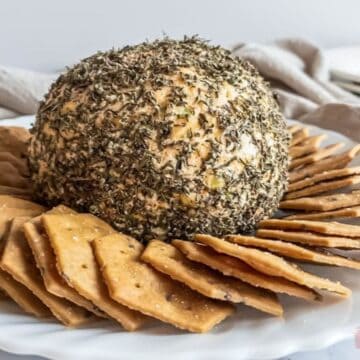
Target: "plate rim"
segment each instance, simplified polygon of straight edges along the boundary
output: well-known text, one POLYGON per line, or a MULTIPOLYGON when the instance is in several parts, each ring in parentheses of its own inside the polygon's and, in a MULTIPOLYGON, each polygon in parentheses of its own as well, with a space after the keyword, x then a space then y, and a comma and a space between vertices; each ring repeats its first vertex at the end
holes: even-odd
MULTIPOLYGON (((190 353, 192 357, 201 360, 205 360, 218 359, 220 355, 223 360, 244 359, 251 359, 266 360, 289 355, 298 352, 315 351, 323 349, 342 341, 351 338, 354 334, 355 329, 352 326, 348 325, 329 329, 325 332, 314 336, 308 335, 304 337, 291 338, 285 341, 276 343, 263 349, 259 348, 239 355, 241 349, 241 345, 236 348, 221 348, 213 350, 211 353, 205 351, 201 347, 198 351, 196 348, 188 349, 171 354, 172 360, 179 360, 190 353)), ((83 347, 77 347, 72 343, 67 347, 53 347, 54 342, 49 342, 50 346, 46 341, 22 342, 21 347, 15 337, 11 337, 12 331, 10 335, 0 335, 0 349, 13 354, 22 355, 39 356, 51 359, 67 360, 71 357, 75 357, 80 360, 85 359, 87 360, 98 359, 98 354, 88 354, 83 347)), ((287 120, 287 124, 300 124, 311 129, 324 130, 328 133, 344 137, 349 143, 354 144, 354 142, 342 133, 326 129, 310 124, 305 124, 295 120, 287 120)), ((142 355, 146 358, 156 357, 157 360, 168 359, 169 355, 165 348, 162 352, 152 352, 142 355)), ((21 119, 28 123, 30 116, 25 117, 6 121, 7 122, 0 121, 0 126, 11 123, 15 126, 21 126, 21 119)), ((123 354, 125 359, 140 359, 141 355, 138 351, 134 354, 127 353, 123 354)), ((109 357, 107 353, 102 359, 118 359, 120 354, 114 354, 109 357)), ((0 324, 0 328, 6 329, 7 324, 0 324)), ((16 323, 11 323, 11 327, 16 327, 16 323)), ((203 336, 200 334, 194 334, 190 336, 203 336)), ((25 324, 32 327, 32 322, 25 324)))

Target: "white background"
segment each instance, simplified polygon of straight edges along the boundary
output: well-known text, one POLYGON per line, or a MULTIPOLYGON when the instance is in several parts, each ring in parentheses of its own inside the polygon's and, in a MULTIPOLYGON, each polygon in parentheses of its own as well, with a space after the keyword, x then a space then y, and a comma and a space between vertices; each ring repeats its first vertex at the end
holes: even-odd
POLYGON ((133 0, 129 1, 113 0, 0 0, 0 64, 13 65, 40 70, 57 70, 99 49, 106 49, 113 46, 117 47, 161 36, 164 31, 171 36, 179 37, 185 34, 197 34, 225 46, 230 46, 238 42, 263 41, 281 37, 298 36, 310 39, 325 47, 360 44, 360 0, 211 0, 133 0))

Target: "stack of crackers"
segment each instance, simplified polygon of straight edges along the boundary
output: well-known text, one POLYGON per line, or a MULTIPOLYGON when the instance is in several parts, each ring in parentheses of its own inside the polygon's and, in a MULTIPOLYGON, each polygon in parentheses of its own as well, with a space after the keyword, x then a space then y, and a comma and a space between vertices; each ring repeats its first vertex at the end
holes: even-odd
POLYGON ((292 136, 291 146, 289 150, 290 158, 288 190, 280 204, 280 209, 295 212, 285 218, 291 220, 325 220, 339 218, 352 218, 360 216, 360 191, 353 188, 360 183, 360 166, 348 167, 350 163, 360 152, 360 145, 339 153, 344 144, 338 143, 324 147, 320 147, 321 143, 326 137, 326 135, 309 136, 309 129, 295 125, 288 128, 292 136))
POLYGON ((21 127, 8 127, 0 126, 0 194, 5 194, 12 195, 23 198, 31 198, 31 184, 29 178, 29 174, 26 157, 27 149, 27 143, 30 138, 30 134, 29 131, 21 127))
MULTIPOLYGON (((50 210, 27 199, 27 194, 20 194, 13 190, 18 188, 0 175, 0 185, 9 187, 0 194, 0 288, 26 312, 40 318, 53 318, 67 326, 79 326, 100 319, 112 319, 129 331, 140 329, 153 318, 191 332, 206 332, 235 312, 236 304, 243 304, 270 316, 283 316, 285 312, 277 294, 295 297, 302 301, 322 301, 323 290, 345 298, 351 296, 351 290, 333 279, 327 279, 306 271, 300 265, 305 262, 360 270, 360 261, 334 253, 333 249, 360 249, 360 226, 317 220, 339 217, 326 209, 291 208, 296 213, 280 219, 269 219, 261 222, 255 236, 228 235, 221 239, 205 234, 194 234, 193 241, 173 240, 168 243, 155 239, 144 245, 135 239, 114 230, 109 224, 90 214, 78 213, 62 204, 50 210)), ((354 191, 322 196, 317 194, 344 188, 357 182, 357 168, 345 168, 356 155, 357 148, 338 154, 333 153, 341 147, 337 144, 319 148, 324 136, 310 136, 306 128, 290 127, 293 137, 290 153, 292 157, 289 190, 281 204, 284 209, 292 201, 315 202, 319 204, 331 203, 330 196, 335 197, 335 203, 348 205, 336 209, 344 217, 356 212, 358 194, 354 191), (301 191, 306 197, 295 195, 301 191)), ((24 159, 20 153, 16 155, 17 160, 24 159)), ((15 161, 8 156, 8 162, 15 161)))

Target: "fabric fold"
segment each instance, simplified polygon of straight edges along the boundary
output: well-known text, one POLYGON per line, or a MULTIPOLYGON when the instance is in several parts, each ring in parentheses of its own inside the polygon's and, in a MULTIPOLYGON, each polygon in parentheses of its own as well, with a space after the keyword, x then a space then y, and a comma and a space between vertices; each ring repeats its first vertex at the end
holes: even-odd
POLYGON ((269 44, 241 44, 234 47, 233 54, 252 63, 272 86, 278 94, 279 102, 285 117, 299 120, 305 123, 316 125, 328 129, 340 132, 356 141, 360 141, 360 98, 342 89, 330 81, 330 73, 325 56, 322 50, 312 43, 306 40, 293 38, 279 40, 269 44))
MULTIPOLYGON (((324 52, 312 42, 296 38, 282 39, 266 44, 238 44, 233 49, 233 54, 251 62, 271 85, 278 94, 279 104, 286 118, 296 119, 304 122, 340 132, 355 140, 360 142, 360 98, 342 89, 330 81, 330 73, 324 52)), ((15 117, 20 115, 36 113, 39 102, 58 75, 40 73, 2 66, 0 66, 0 119, 15 117)))

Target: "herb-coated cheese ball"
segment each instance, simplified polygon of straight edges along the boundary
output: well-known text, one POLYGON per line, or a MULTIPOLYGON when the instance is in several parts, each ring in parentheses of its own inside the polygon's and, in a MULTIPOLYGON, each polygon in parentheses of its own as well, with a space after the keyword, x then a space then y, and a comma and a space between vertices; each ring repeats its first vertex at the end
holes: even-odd
POLYGON ((167 239, 190 236, 194 233, 206 233, 220 236, 227 233, 246 232, 252 230, 259 220, 270 215, 277 207, 287 184, 288 150, 288 136, 284 120, 270 87, 249 63, 233 56, 224 48, 211 46, 197 38, 186 38, 180 41, 166 39, 99 53, 83 60, 58 78, 40 106, 32 132, 33 136, 29 146, 29 162, 36 196, 49 205, 63 203, 78 209, 88 211, 106 220, 119 230, 144 241, 154 238, 167 239))

